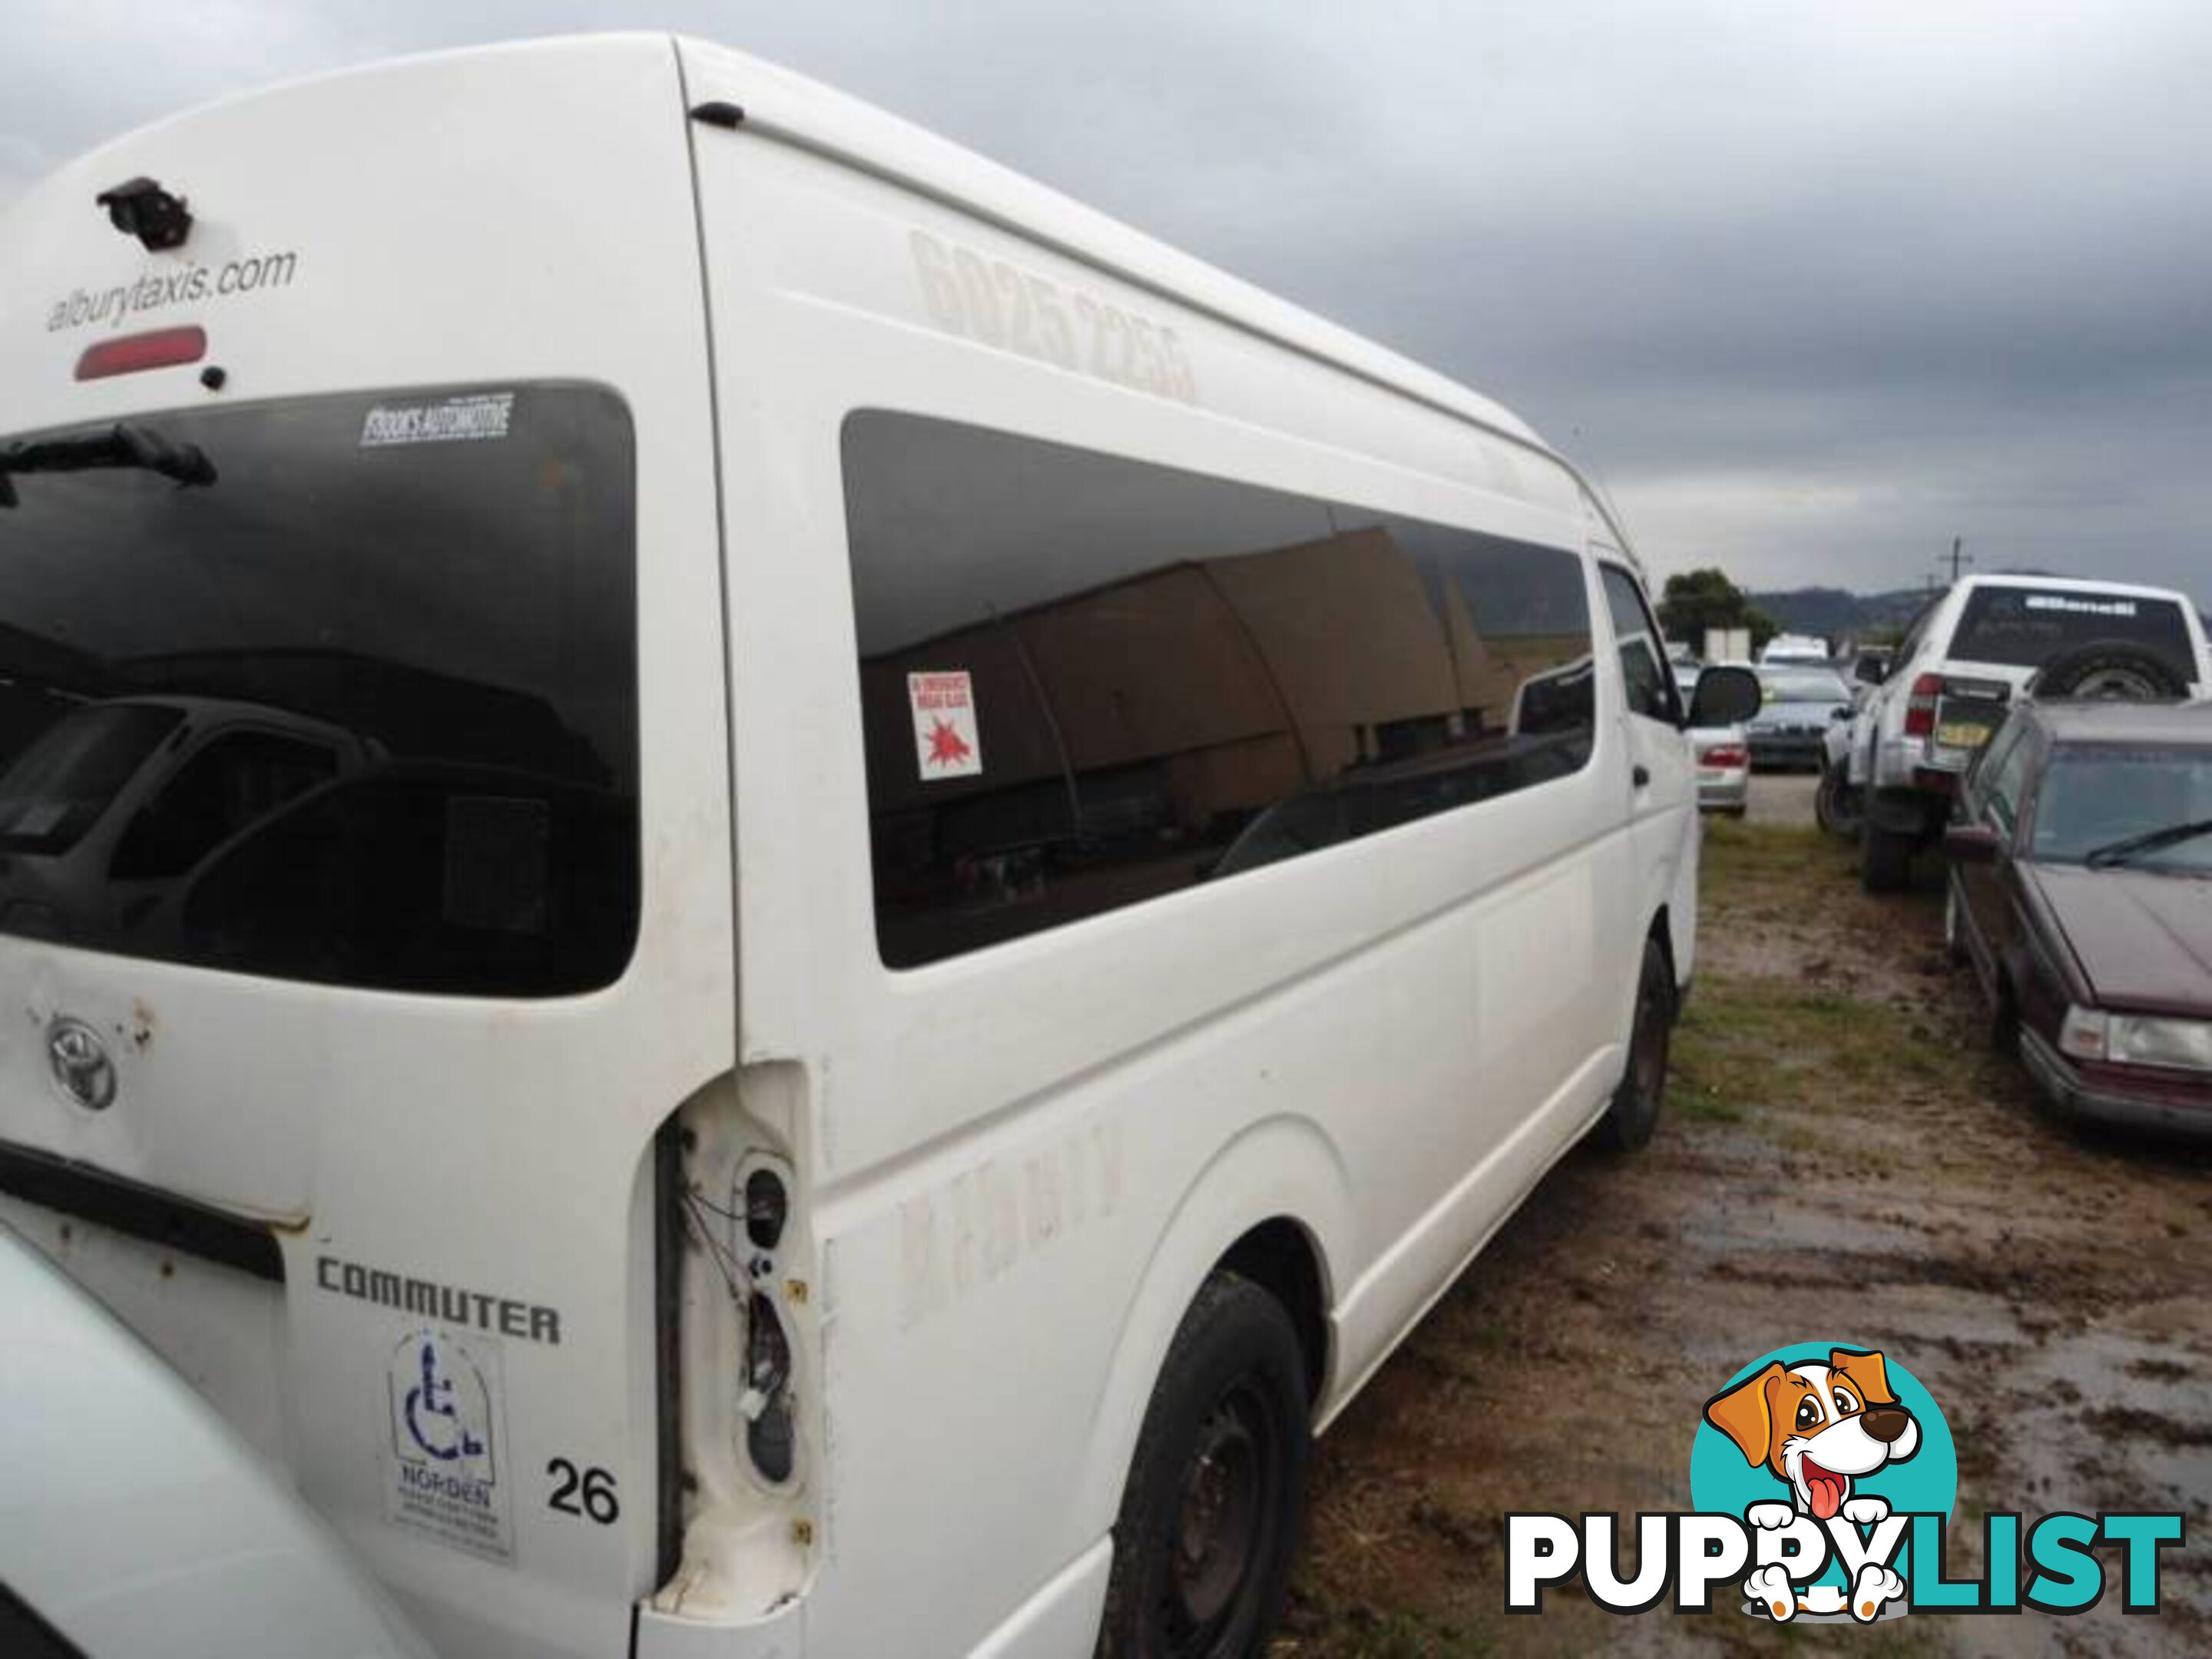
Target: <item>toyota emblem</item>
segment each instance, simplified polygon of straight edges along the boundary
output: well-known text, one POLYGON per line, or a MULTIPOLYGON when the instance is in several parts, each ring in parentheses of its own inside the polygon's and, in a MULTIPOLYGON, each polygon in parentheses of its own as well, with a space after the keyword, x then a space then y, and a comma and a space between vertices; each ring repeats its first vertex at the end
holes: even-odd
POLYGON ((48 1029, 46 1044, 51 1069, 57 1082, 71 1100, 88 1110, 103 1110, 113 1102, 117 1089, 117 1070, 104 1042, 89 1025, 71 1017, 54 1018, 48 1029))

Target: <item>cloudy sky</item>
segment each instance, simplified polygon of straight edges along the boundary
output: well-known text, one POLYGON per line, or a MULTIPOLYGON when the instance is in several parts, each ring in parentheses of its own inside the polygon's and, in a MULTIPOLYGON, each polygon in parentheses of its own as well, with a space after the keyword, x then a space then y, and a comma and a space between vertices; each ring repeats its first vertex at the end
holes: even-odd
POLYGON ((668 3, 258 0, 9 0, 0 71, 0 208, 45 167, 123 129, 215 95, 398 52, 573 28, 670 25, 753 50, 870 98, 1503 398, 1604 479, 1658 572, 1717 562, 1753 586, 1919 585, 1957 534, 1984 568, 2017 566, 2172 581, 2212 600, 2212 10, 2203 0, 1859 0, 1817 5, 1779 0, 1480 0, 1443 5, 1118 0, 1118 4, 668 3))

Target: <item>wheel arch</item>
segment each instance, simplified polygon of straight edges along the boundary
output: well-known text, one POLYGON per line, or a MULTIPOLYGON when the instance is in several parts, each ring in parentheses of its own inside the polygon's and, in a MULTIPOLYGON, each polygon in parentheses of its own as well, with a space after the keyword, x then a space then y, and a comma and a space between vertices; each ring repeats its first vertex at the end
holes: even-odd
POLYGON ((1176 1330, 1208 1276, 1224 1266, 1255 1280, 1285 1302, 1305 1356, 1313 1407, 1319 1408, 1338 1363, 1332 1310, 1355 1233, 1349 1179, 1334 1143, 1310 1120, 1280 1115, 1251 1126, 1224 1145, 1192 1182, 1166 1225, 1131 1299, 1098 1403, 1077 1488, 1083 1512, 1111 1519, 1117 1513, 1148 1403, 1176 1330))

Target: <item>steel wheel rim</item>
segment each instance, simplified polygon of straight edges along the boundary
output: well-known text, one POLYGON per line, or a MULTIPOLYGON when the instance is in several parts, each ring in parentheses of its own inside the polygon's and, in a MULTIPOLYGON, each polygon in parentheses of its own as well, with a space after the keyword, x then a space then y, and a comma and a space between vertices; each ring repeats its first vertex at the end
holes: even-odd
POLYGON ((1263 1558, 1270 1485, 1267 1450, 1271 1415, 1253 1387, 1241 1382, 1225 1391, 1202 1423, 1183 1475, 1170 1542, 1169 1611, 1177 1653, 1207 1652, 1236 1620, 1255 1566, 1263 1558))

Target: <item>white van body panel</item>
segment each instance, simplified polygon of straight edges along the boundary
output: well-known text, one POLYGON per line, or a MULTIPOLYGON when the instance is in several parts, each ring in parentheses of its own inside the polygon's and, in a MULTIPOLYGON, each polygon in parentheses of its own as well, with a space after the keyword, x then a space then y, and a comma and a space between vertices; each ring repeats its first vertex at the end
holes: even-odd
MULTIPOLYGON (((1316 1416, 1325 1422, 1607 1100, 1620 1076, 1639 940, 1695 859, 1684 762, 1673 805, 1629 835, 1626 717, 1601 718, 1594 763, 1571 780, 1321 854, 915 970, 887 971, 874 951, 865 794, 850 737, 860 723, 837 435, 853 409, 904 410, 1580 549, 1589 530, 1583 492, 1492 404, 1443 387, 1421 402, 1376 383, 1396 365, 1079 209, 842 100, 687 43, 689 96, 742 106, 742 126, 694 132, 722 410, 739 870, 784 873, 738 884, 744 1057, 805 1073, 823 1280, 824 1411, 832 1490, 871 1466, 901 1471, 866 1504, 838 1507, 830 1567, 806 1596, 808 1635, 828 1652, 872 1652, 911 1638, 911 1608, 932 1607, 951 1651, 984 1637, 1007 1604, 988 1560, 1025 1585, 1060 1583, 1110 1526, 1146 1401, 1173 1328, 1204 1276, 1247 1229, 1273 1216, 1295 1221, 1327 1267, 1333 1348, 1316 1416), (951 333, 927 312, 910 246, 914 233, 1161 323, 1185 342, 1199 389, 1188 406, 951 333), (912 1378, 947 1378, 918 1428, 912 1378), (933 1524, 946 1491, 963 1493, 957 1528, 933 1524), (1071 1322, 1070 1305, 1116 1311, 1071 1322)), ((1671 917, 1686 963, 1690 918, 1671 917)))
POLYGON ((225 104, 134 135, 65 167, 15 207, 0 236, 0 428, 11 434, 175 408, 348 390, 570 379, 617 388, 636 428, 642 781, 651 823, 636 954, 618 984, 590 996, 505 1005, 276 981, 0 938, 0 1137, 277 1226, 283 1288, 5 1198, 0 1212, 203 1386, 407 1602, 441 1649, 472 1654, 623 1651, 634 1601, 654 1572, 651 1252, 644 1166, 652 1131, 678 1102, 734 1063, 731 874, 709 399, 692 204, 675 58, 666 40, 642 37, 441 57, 332 77, 225 104), (516 1565, 492 1567, 386 1524, 376 1472, 389 1348, 410 1323, 399 1312, 317 1286, 323 1259, 471 1287, 559 1311, 561 1343, 503 1342, 516 1565), (60 329, 48 324, 70 295, 282 251, 297 258, 288 284, 60 329), (185 321, 203 323, 227 386, 211 394, 190 368, 77 383, 76 356, 95 339, 185 321), (117 1035, 118 1103, 97 1116, 68 1107, 49 1079, 41 1029, 59 1011, 117 1035), (176 183, 199 217, 185 249, 152 254, 106 226, 94 194, 141 173, 176 183), (556 1455, 616 1472, 629 1504, 614 1528, 580 1525, 545 1508, 545 1463, 556 1455))
POLYGON ((234 400, 332 390, 574 379, 619 391, 636 425, 645 892, 636 957, 605 992, 530 1005, 370 994, 214 974, 0 938, 0 994, 136 1030, 118 1109, 96 1121, 60 1110, 30 1024, 0 1023, 0 1137, 277 1226, 281 1288, 4 1197, 0 1211, 163 1350, 293 1478, 446 1648, 473 1654, 1087 1654, 1111 1567, 1109 1534, 1160 1357, 1206 1274, 1256 1224, 1285 1223, 1312 1255, 1324 1303, 1315 1420, 1326 1423, 1606 1103, 1621 1077, 1644 939, 1662 915, 1678 981, 1692 964, 1697 823, 1680 735, 1627 712, 1598 561, 1636 566, 1620 528, 1525 425, 1495 404, 878 112, 733 52, 649 38, 456 53, 339 76, 231 104, 137 135, 64 170, 8 223, 0 432, 20 433, 201 402, 190 372, 73 383, 88 330, 21 313, 163 264, 99 223, 90 197, 133 173, 190 185, 196 261, 296 250, 288 285, 131 320, 204 322, 234 400), (1572 775, 1185 892, 910 969, 887 969, 876 945, 840 433, 848 414, 904 410, 1571 550, 1587 585, 1599 712, 1590 762, 1572 775), (793 1172, 795 1263, 775 1288, 793 1334, 799 1465, 788 1490, 767 1491, 743 1464, 728 1297, 694 1259, 683 1292, 684 1561, 665 1583, 656 1558, 653 1133, 681 1103, 696 1169, 734 1165, 764 1125, 793 1172), (515 1559, 492 1565, 392 1529, 380 1513, 374 1450, 396 1314, 317 1284, 327 1261, 421 1273, 560 1309, 562 1341, 504 1346, 515 1559), (1195 382, 1188 402, 1139 389, 1083 349, 1070 367, 951 331, 929 308, 915 234, 1176 330, 1195 382), (558 1457, 618 1478, 621 1520, 593 1528, 549 1510, 540 1472, 558 1457), (317 159, 333 134, 366 151, 342 191, 317 159), (743 109, 734 126, 684 116, 712 102, 743 109))

